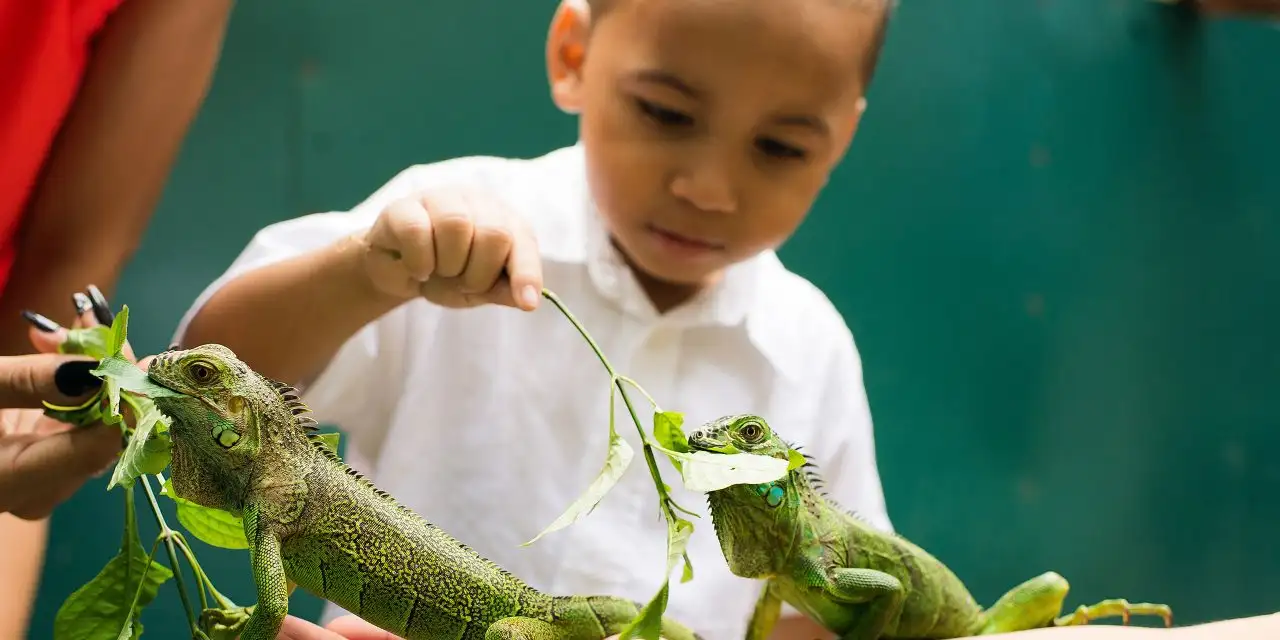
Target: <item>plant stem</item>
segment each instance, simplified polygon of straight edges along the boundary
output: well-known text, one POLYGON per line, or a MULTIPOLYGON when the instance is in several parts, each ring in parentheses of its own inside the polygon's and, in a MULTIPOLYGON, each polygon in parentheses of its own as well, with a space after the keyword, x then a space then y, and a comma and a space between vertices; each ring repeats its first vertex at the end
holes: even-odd
POLYGON ((172 538, 173 531, 169 528, 163 517, 148 478, 144 475, 138 477, 146 493, 155 519, 161 530, 172 566, 177 589, 186 615, 193 631, 198 631, 196 620, 192 613, 191 605, 185 587, 172 538))
POLYGON ((643 427, 623 385, 624 380, 639 389, 652 403, 652 398, 636 383, 627 378, 618 375, 598 345, 574 315, 568 310, 554 293, 544 288, 542 293, 569 321, 586 341, 611 377, 612 384, 616 386, 630 415, 639 433, 644 458, 657 487, 660 498, 660 507, 669 521, 674 521, 677 517, 669 503, 669 498, 661 478, 652 449, 645 435, 643 427))

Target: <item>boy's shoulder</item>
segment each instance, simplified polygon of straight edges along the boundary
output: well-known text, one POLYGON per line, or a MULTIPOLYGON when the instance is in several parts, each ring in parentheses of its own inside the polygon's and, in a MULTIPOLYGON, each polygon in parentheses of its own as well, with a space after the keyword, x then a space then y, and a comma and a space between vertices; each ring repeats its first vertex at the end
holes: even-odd
POLYGON ((812 281, 787 267, 775 253, 770 251, 756 257, 760 271, 753 296, 754 300, 748 320, 748 329, 754 342, 775 361, 797 376, 806 376, 823 372, 820 363, 846 359, 850 355, 857 361, 857 350, 852 333, 842 313, 828 295, 812 281))

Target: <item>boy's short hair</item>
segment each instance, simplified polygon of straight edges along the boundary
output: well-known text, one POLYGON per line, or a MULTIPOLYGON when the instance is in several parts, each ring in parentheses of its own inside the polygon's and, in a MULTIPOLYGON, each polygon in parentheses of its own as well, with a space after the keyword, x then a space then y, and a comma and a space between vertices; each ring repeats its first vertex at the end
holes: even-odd
MULTIPOLYGON (((898 0, 840 0, 870 7, 879 13, 875 32, 872 35, 872 39, 863 70, 864 84, 864 90, 869 87, 878 65, 878 61, 885 41, 890 19, 898 4, 898 0)), ((569 4, 575 4, 580 6, 585 3, 593 17, 598 17, 604 15, 613 5, 622 0, 569 0, 569 4)))

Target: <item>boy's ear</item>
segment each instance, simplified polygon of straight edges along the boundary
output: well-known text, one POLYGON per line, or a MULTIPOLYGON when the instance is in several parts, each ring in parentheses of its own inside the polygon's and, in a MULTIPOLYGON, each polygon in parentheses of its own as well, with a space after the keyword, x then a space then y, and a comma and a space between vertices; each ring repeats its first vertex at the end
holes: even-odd
POLYGON ((581 0, 562 0, 551 22, 547 41, 546 56, 548 78, 553 101, 558 108, 567 113, 578 113, 581 107, 582 70, 585 61, 590 19, 586 3, 581 0))
POLYGON ((848 127, 844 128, 838 135, 836 148, 840 150, 837 155, 842 155, 847 150, 853 139, 860 124, 860 120, 865 113, 867 106, 867 101, 865 97, 861 97, 856 105, 855 110, 848 127))

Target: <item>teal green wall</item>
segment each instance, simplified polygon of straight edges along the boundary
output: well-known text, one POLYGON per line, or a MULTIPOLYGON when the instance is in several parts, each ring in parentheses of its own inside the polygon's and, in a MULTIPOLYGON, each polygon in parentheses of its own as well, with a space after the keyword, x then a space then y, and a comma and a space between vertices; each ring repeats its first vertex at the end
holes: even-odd
MULTIPOLYGON (((856 144, 804 229, 782 252, 785 261, 828 291, 853 327, 863 354, 889 508, 899 528, 950 563, 985 603, 1028 576, 1053 568, 1071 579, 1073 604, 1115 596, 1172 603, 1181 623, 1280 610, 1280 403, 1265 400, 1280 384, 1280 156, 1280 70, 1280 29, 1242 22, 1185 23, 1148 0, 907 2, 900 9, 856 144)), ((177 320, 198 291, 221 272, 257 228, 284 217, 351 206, 407 164, 466 154, 536 155, 574 140, 575 122, 552 109, 545 85, 541 47, 553 2, 494 3, 281 1, 238 5, 218 77, 150 231, 116 298, 130 305, 135 350, 163 349, 177 320)), ((58 512, 31 637, 50 637, 53 615, 64 596, 97 572, 119 543, 119 492, 104 493, 105 478, 86 487, 58 512)), ((213 549, 195 542, 216 584, 244 604, 254 600, 245 554, 213 549)), ((144 619, 153 637, 180 637, 182 620, 170 585, 144 619)), ((319 602, 299 594, 293 612, 315 617, 319 602)), ((148 540, 155 530, 145 510, 138 514, 148 540)))

